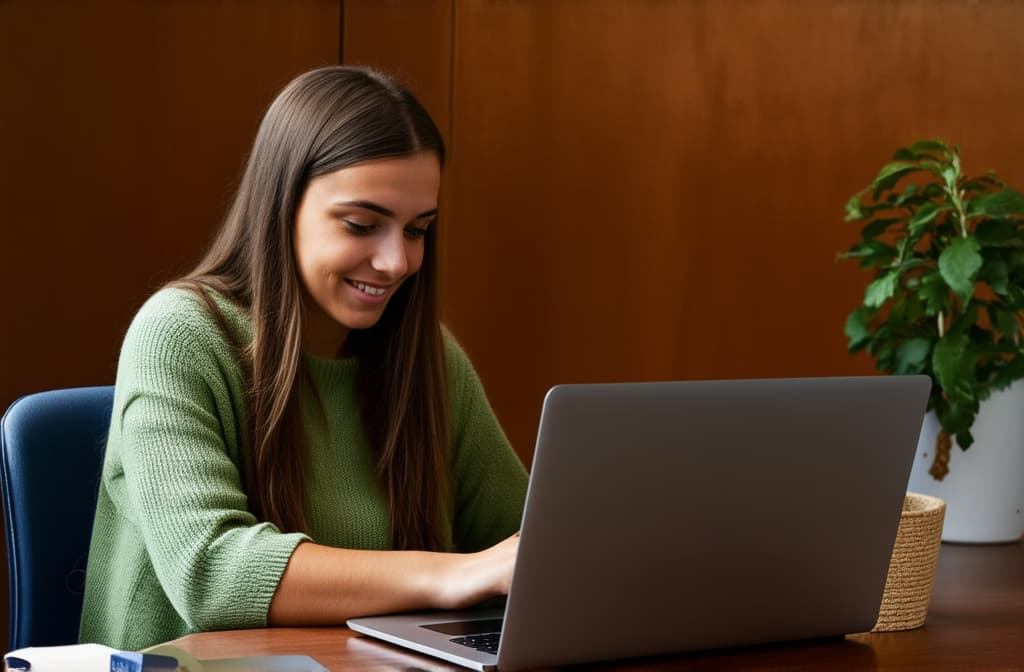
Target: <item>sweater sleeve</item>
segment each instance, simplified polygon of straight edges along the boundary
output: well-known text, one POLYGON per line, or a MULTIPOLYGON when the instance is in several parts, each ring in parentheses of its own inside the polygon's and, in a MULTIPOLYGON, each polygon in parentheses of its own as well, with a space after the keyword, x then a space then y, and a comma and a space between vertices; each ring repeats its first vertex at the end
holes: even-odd
POLYGON ((241 381, 232 352, 211 319, 187 299, 178 298, 173 310, 143 309, 126 337, 118 373, 118 405, 115 411, 125 501, 141 535, 158 581, 178 613, 190 627, 201 630, 265 626, 268 607, 292 552, 305 535, 283 534, 271 524, 258 522, 248 510, 240 467, 242 452, 238 418, 241 381))
POLYGON ((511 446, 487 398, 481 382, 466 354, 452 337, 446 333, 446 345, 450 383, 454 391, 452 404, 454 467, 456 501, 454 539, 458 551, 471 552, 487 548, 517 531, 520 527, 527 484, 526 470, 511 446))

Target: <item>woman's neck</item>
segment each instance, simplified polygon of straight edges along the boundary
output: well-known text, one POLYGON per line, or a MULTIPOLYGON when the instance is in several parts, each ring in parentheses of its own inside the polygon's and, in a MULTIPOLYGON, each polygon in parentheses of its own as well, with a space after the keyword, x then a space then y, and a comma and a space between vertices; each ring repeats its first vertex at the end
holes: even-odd
POLYGON ((349 329, 339 324, 316 305, 306 306, 303 318, 303 350, 316 356, 329 359, 347 356, 349 329))

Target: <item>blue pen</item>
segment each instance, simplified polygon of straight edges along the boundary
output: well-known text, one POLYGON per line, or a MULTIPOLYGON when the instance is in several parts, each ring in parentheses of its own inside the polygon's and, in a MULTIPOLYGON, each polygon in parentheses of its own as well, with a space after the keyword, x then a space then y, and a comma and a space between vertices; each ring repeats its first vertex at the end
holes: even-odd
POLYGON ((21 672, 30 670, 31 666, 30 662, 20 658, 8 656, 4 658, 6 668, 9 672, 13 672, 17 671, 21 672))

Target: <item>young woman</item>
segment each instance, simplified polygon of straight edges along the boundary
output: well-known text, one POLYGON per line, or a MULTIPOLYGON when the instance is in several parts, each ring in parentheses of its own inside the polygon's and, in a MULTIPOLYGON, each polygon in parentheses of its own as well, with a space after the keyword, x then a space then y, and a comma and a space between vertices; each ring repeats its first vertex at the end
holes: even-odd
POLYGON ((339 624, 351 616, 421 608, 458 608, 508 591, 526 485, 526 471, 510 448, 467 357, 438 323, 436 270, 438 193, 444 146, 438 130, 421 105, 400 85, 374 70, 331 66, 307 73, 290 83, 270 106, 257 135, 237 196, 211 249, 193 272, 156 293, 140 310, 125 337, 118 368, 114 405, 88 566, 81 639, 133 650, 201 630, 313 624, 339 624))

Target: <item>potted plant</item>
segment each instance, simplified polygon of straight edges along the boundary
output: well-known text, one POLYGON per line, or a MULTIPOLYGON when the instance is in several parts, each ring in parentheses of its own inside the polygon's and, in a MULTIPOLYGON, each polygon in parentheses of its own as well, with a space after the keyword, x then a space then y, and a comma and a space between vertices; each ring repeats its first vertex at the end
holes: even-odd
MULTIPOLYGON (((986 399, 1024 376, 1024 338, 1021 315, 1024 305, 1024 195, 1006 187, 992 172, 973 178, 962 173, 959 148, 938 140, 924 140, 898 150, 870 184, 846 203, 846 221, 861 223, 861 239, 840 257, 855 260, 874 276, 866 288, 862 305, 850 314, 845 327, 850 353, 865 351, 872 356, 878 369, 893 374, 927 374, 934 380, 928 408, 937 427, 933 446, 923 445, 921 451, 931 452, 928 472, 938 482, 948 474, 953 439, 965 452, 975 441, 975 421, 986 399)), ((956 503, 948 501, 947 524, 957 515, 956 503)), ((1011 440, 1024 457, 1024 433, 1011 440)), ((1023 492, 1013 504, 1020 522, 1023 492)), ((1024 488, 1023 468, 1012 476, 1024 488)), ((1024 416, 1024 400, 1014 415, 1024 416)))

